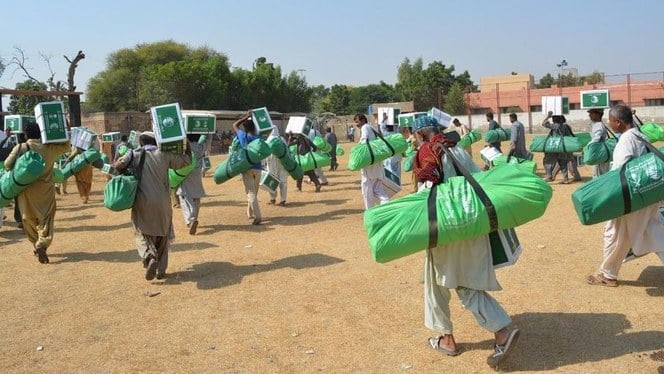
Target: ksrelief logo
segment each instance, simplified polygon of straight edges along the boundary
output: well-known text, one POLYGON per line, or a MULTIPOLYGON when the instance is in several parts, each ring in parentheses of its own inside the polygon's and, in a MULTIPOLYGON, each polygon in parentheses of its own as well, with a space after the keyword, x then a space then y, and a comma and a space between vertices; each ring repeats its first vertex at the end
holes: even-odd
POLYGON ((597 104, 599 103, 599 99, 598 95, 592 95, 590 100, 592 104, 597 104))
POLYGON ((59 125, 58 120, 57 122, 59 115, 57 114, 51 114, 49 115, 48 116, 48 123, 49 121, 48 129, 51 130, 58 130, 60 126, 59 125))
POLYGON ((162 124, 163 127, 168 128, 173 127, 171 126, 175 125, 175 119, 171 117, 167 117, 163 119, 162 124))

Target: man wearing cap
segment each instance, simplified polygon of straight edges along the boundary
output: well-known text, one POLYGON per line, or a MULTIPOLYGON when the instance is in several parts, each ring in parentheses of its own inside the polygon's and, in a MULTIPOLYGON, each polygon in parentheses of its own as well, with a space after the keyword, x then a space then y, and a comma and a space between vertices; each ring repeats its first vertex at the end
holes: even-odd
MULTIPOLYGON (((591 138, 590 142, 605 142, 607 139, 607 129, 605 125, 602 121, 603 109, 599 108, 591 108, 588 112, 591 121, 590 128, 591 138)), ((593 177, 597 177, 609 171, 610 163, 608 159, 606 162, 603 162, 593 166, 593 177)))
MULTIPOLYGON (((460 137, 463 137, 470 133, 470 129, 465 125, 460 122, 458 118, 454 118, 452 122, 454 126, 455 131, 459 134, 460 137)), ((472 156, 472 149, 470 144, 465 148, 463 148, 468 154, 472 156)))
MULTIPOLYGON (((384 189, 383 183, 384 173, 383 164, 379 162, 361 169, 361 186, 365 208, 368 209, 375 205, 375 200, 379 200, 381 204, 388 202, 389 198, 384 189)), ((369 142, 377 137, 375 129, 367 122, 367 117, 363 114, 355 114, 354 119, 356 126, 360 128, 360 143, 369 142)))
POLYGON ((172 221, 172 209, 170 201, 170 189, 168 179, 168 168, 176 170, 186 166, 191 163, 191 153, 188 143, 183 154, 159 151, 153 132, 143 132, 139 138, 139 148, 128 152, 114 163, 114 168, 120 172, 130 169, 141 176, 131 213, 131 219, 134 230, 138 253, 146 270, 145 275, 146 280, 161 279, 165 277, 168 264, 168 255, 170 243, 174 236, 172 221))
MULTIPOLYGON (((478 238, 458 241, 448 245, 438 246, 426 250, 424 270, 424 296, 425 326, 439 334, 428 339, 428 345, 433 349, 450 357, 460 354, 454 337, 449 305, 451 295, 450 290, 454 288, 465 309, 471 312, 480 326, 493 333, 495 338, 494 351, 487 359, 487 363, 493 368, 507 357, 519 337, 519 330, 511 326, 511 318, 495 299, 486 292, 501 290, 493 266, 490 242, 487 234, 478 238)), ((413 172, 417 179, 420 191, 433 188, 457 174, 456 169, 443 148, 447 148, 452 156, 459 161, 460 165, 470 172, 479 172, 479 167, 473 163, 471 157, 442 132, 434 118, 426 116, 417 119, 414 126, 417 136, 422 142, 416 156, 413 172)))

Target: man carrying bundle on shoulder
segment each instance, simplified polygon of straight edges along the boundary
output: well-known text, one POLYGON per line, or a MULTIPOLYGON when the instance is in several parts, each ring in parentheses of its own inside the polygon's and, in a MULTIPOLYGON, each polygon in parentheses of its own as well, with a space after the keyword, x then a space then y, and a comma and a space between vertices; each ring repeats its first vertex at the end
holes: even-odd
MULTIPOLYGON (((501 290, 495 274, 488 235, 484 235, 477 238, 458 241, 448 245, 438 246, 426 250, 424 270, 424 292, 425 326, 441 335, 428 339, 428 345, 437 351, 449 356, 456 356, 460 352, 454 338, 449 305, 451 295, 450 290, 454 288, 464 307, 472 313, 480 326, 493 333, 495 337, 494 353, 487 358, 487 362, 492 368, 504 360, 518 339, 519 330, 511 326, 511 318, 495 299, 486 292, 501 290)), ((438 184, 446 182, 449 178, 457 175, 455 167, 443 149, 445 146, 461 166, 470 172, 479 172, 479 167, 475 165, 469 155, 444 134, 433 117, 420 117, 415 122, 414 129, 421 142, 415 161, 413 172, 417 179, 420 189, 433 188, 438 184)))
MULTIPOLYGON (((383 185, 384 171, 382 162, 378 162, 361 169, 361 186, 365 209, 369 209, 375 205, 375 200, 379 200, 381 204, 389 201, 389 197, 385 191, 383 185)), ((356 126, 360 128, 360 136, 359 143, 365 143, 377 138, 376 131, 368 122, 365 114, 358 114, 353 117, 356 126)))
MULTIPOLYGON (((262 164, 259 162, 252 164, 250 169, 241 174, 247 197, 247 217, 253 220, 251 225, 259 225, 263 221, 257 196, 261 178, 262 164)), ((239 143, 242 148, 246 148, 248 144, 257 139, 260 139, 255 125, 251 118, 251 109, 246 114, 232 125, 239 143)))
MULTIPOLYGON (((568 176, 568 163, 573 157, 572 152, 544 152, 543 164, 545 171, 545 180, 549 182, 554 180, 556 171, 555 170, 557 166, 563 175, 562 184, 569 184, 570 182, 568 176)), ((571 129, 566 123, 566 118, 562 115, 555 115, 550 111, 544 119, 541 125, 550 130, 549 135, 553 135, 562 137, 569 136, 573 136, 571 129), (548 122, 550 118, 552 122, 548 122)))
MULTIPOLYGON (((591 121, 590 128, 591 138, 590 142, 605 142, 607 139, 608 132, 605 125, 602 121, 603 109, 599 108, 591 108, 588 112, 591 121)), ((606 162, 598 163, 597 165, 593 165, 593 177, 597 177, 609 171, 610 162, 607 160, 606 162)))

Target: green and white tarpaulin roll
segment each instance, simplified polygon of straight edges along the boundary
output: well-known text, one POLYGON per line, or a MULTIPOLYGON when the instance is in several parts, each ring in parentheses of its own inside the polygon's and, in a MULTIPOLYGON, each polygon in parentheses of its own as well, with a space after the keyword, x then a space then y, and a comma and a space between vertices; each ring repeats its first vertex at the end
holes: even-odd
POLYGON ((110 160, 106 154, 102 152, 100 152, 100 155, 101 157, 93 162, 92 163, 93 167, 94 167, 101 170, 103 168, 104 164, 110 164, 110 160))
MULTIPOLYGON (((428 248, 433 237, 437 239, 431 244, 440 246, 485 235, 491 231, 489 216, 485 206, 469 182, 462 176, 449 178, 447 182, 436 186, 431 190, 425 190, 396 199, 364 211, 364 223, 375 262, 387 262, 428 248), (436 218, 430 225, 430 205, 436 218)), ((513 228, 538 218, 544 213, 552 195, 552 189, 541 177, 510 167, 498 167, 485 172, 472 174, 494 206, 497 218, 497 229, 513 228)))
POLYGON ((614 138, 610 138, 605 141, 597 142, 591 142, 584 147, 583 152, 583 160, 584 164, 589 165, 596 165, 602 163, 608 162, 612 160, 613 153, 617 143, 617 140, 614 138))
POLYGON ((323 154, 319 152, 311 152, 311 151, 304 155, 295 154, 295 157, 298 164, 302 168, 303 172, 305 172, 319 168, 329 166, 331 161, 330 157, 326 154, 323 154))
POLYGON ((645 123, 640 126, 640 130, 652 144, 659 141, 664 141, 664 127, 656 123, 649 122, 651 123, 645 123))
POLYGON ((373 164, 379 163, 386 159, 398 154, 405 152, 408 146, 406 139, 399 133, 389 135, 383 138, 377 138, 370 141, 357 144, 351 149, 348 164, 348 170, 354 171, 359 170, 373 164))
POLYGON ((39 153, 32 151, 27 151, 18 157, 11 171, 5 171, 0 178, 0 208, 5 207, 29 185, 38 179, 44 171, 45 163, 42 157, 39 153))
POLYGON ((340 146, 342 145, 337 144, 336 149, 336 155, 339 156, 343 156, 345 153, 344 149, 340 146))
POLYGON ((286 145, 280 137, 274 137, 269 140, 268 145, 272 154, 276 157, 284 168, 289 174, 292 178, 296 180, 303 177, 303 171, 301 167, 298 163, 294 155, 291 151, 286 145))
POLYGON ((409 172, 413 170, 415 157, 416 157, 416 153, 414 153, 404 158, 403 169, 405 172, 409 172))
POLYGON ((537 169, 537 165, 534 161, 513 157, 508 157, 504 155, 499 155, 491 161, 494 166, 510 165, 518 168, 523 171, 531 173, 535 173, 537 169), (508 158, 510 159, 508 163, 508 158))
POLYGON ((57 168, 53 168, 53 177, 54 183, 63 183, 65 179, 61 169, 57 168))
POLYGON ((461 138, 457 144, 459 146, 462 148, 466 148, 470 146, 472 144, 478 141, 482 138, 482 136, 480 132, 476 130, 471 130, 469 133, 461 137, 461 138))
POLYGON ((573 136, 567 136, 563 137, 559 136, 550 136, 535 136, 532 141, 529 148, 531 152, 557 153, 566 152, 577 152, 582 150, 581 144, 578 138, 573 136))
POLYGON ((220 184, 250 169, 254 163, 258 163, 262 160, 266 158, 271 154, 269 146, 261 139, 255 139, 248 144, 246 148, 237 147, 239 148, 230 154, 228 158, 220 163, 217 167, 214 174, 214 180, 216 184, 220 184))
POLYGON ((494 143, 499 142, 506 141, 510 140, 511 134, 511 129, 499 128, 498 129, 490 130, 484 135, 484 140, 488 143, 494 143))
POLYGON ((67 179, 75 173, 79 172, 87 164, 92 164, 101 158, 101 153, 94 148, 89 148, 89 149, 80 154, 76 155, 73 160, 67 163, 62 169, 63 178, 67 179))
POLYGON ((179 186, 196 167, 197 161, 195 156, 192 152, 191 159, 191 163, 182 168, 176 170, 172 169, 168 169, 168 173, 169 187, 173 189, 178 188, 179 186))
POLYGON ((315 136, 313 140, 313 143, 316 147, 318 152, 327 153, 331 152, 331 145, 323 138, 319 136, 315 136))
MULTIPOLYGON (((658 155, 651 152, 629 161, 619 169, 612 170, 598 177, 594 178, 577 189, 572 195, 573 204, 580 222, 585 225, 590 225, 619 217, 664 200, 664 160, 658 155)), ((664 152, 664 146, 659 150, 664 152)))

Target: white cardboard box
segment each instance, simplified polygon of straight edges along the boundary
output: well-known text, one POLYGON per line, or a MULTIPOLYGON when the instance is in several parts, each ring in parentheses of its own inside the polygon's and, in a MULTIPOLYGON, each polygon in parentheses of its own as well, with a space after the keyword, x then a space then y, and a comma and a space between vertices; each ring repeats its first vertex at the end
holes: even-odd
POLYGON ((414 124, 416 119, 427 114, 426 112, 411 112, 413 113, 399 114, 398 117, 398 122, 399 126, 404 127, 412 127, 414 124))
POLYGON ((64 106, 61 101, 54 101, 52 102, 43 102, 38 104, 34 107, 34 111, 37 123, 41 131, 41 140, 43 144, 52 143, 62 143, 69 140, 65 115, 64 106))
POLYGON ((185 125, 185 127, 188 134, 207 134, 216 132, 216 116, 213 114, 201 114, 185 113, 183 114, 185 125))
POLYGON ((502 154, 499 150, 494 147, 490 146, 487 146, 480 150, 481 159, 482 158, 485 162, 489 163, 493 161, 494 159, 502 154))
POLYGON ((174 103, 152 107, 150 109, 152 120, 153 131, 158 144, 175 142, 186 139, 186 133, 179 103, 174 103))
POLYGON ((520 256, 522 249, 521 245, 514 229, 510 228, 511 229, 499 230, 489 234, 489 238, 491 249, 493 262, 493 266, 495 269, 515 264, 520 256))
POLYGON ((272 174, 271 174, 266 171, 262 171, 261 173, 260 186, 270 192, 276 192, 280 182, 278 178, 272 174))
POLYGON ((547 115, 549 111, 553 112, 553 115, 560 115, 569 114, 569 101, 567 97, 561 96, 542 96, 541 100, 542 106, 542 114, 547 115))
POLYGON ((386 107, 380 107, 376 109, 378 114, 377 120, 380 125, 383 121, 383 113, 387 114, 387 125, 399 125, 398 121, 398 117, 400 113, 400 109, 396 108, 386 107))
POLYGON ((312 127, 312 123, 307 117, 301 116, 294 116, 290 117, 286 127, 286 133, 301 134, 308 135, 312 127))
POLYGON ((382 181, 384 188, 388 196, 391 198, 396 194, 401 191, 402 187, 401 186, 400 178, 388 169, 384 167, 384 177, 382 181))
POLYGON ((446 127, 449 127, 452 120, 452 117, 448 114, 439 109, 438 109, 434 107, 428 111, 427 114, 437 120, 439 125, 446 127))

